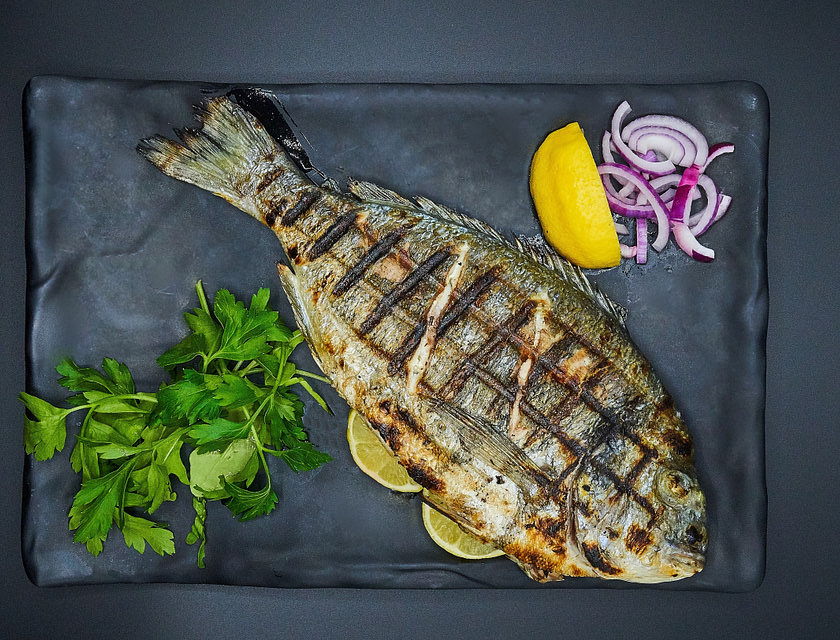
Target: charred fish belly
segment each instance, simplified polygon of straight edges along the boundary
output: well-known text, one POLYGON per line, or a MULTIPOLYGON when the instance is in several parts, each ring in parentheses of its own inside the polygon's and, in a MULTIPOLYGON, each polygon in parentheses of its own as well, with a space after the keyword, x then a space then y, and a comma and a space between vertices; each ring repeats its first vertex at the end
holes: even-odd
POLYGON ((179 133, 180 143, 157 136, 141 141, 138 150, 164 173, 217 194, 270 227, 283 245, 291 267, 279 266, 280 280, 317 363, 349 404, 372 422, 413 479, 427 489, 430 503, 479 538, 501 549, 536 581, 560 580, 565 576, 589 576, 640 582, 660 582, 687 577, 702 569, 706 550, 705 503, 694 466, 692 440, 672 401, 627 334, 620 311, 590 286, 585 277, 536 240, 509 241, 485 224, 420 197, 412 201, 369 183, 352 183, 348 193, 311 181, 254 116, 226 97, 208 101, 199 112, 202 128, 179 133))

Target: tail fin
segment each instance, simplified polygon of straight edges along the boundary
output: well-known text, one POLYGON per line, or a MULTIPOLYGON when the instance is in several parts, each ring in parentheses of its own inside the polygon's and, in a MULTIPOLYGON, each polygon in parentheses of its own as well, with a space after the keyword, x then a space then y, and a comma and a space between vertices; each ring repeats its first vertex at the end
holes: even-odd
POLYGON ((181 144, 158 135, 141 140, 137 147, 138 152, 167 175, 214 193, 255 217, 259 217, 253 181, 266 171, 266 162, 280 163, 284 169, 293 171, 304 182, 308 180, 299 170, 266 130, 254 117, 226 97, 218 97, 205 102, 196 114, 202 126, 196 129, 176 130, 181 144))

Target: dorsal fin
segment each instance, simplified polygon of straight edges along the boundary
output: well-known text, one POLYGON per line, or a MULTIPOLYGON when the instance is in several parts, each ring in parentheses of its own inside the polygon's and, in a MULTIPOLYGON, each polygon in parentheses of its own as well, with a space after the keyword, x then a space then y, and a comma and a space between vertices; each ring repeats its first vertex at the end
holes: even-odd
POLYGON ((511 241, 503 236, 494 228, 485 222, 440 204, 434 202, 422 196, 415 197, 415 199, 420 208, 428 213, 463 226, 468 229, 485 234, 504 244, 511 245, 511 241))
POLYGON ((350 179, 348 182, 348 187, 352 193, 362 200, 369 202, 373 202, 401 207, 407 207, 415 210, 418 206, 413 202, 391 190, 369 182, 350 179))
POLYGON ((513 239, 507 238, 487 223, 421 196, 417 196, 413 201, 391 190, 373 183, 351 179, 348 184, 350 191, 362 200, 422 211, 488 236, 496 241, 521 252, 545 267, 555 272, 570 284, 597 302, 601 307, 624 327, 626 319, 626 310, 611 300, 604 294, 587 278, 580 268, 573 265, 560 255, 540 236, 528 237, 521 235, 513 239))
POLYGON ((542 236, 534 236, 528 237, 520 235, 515 238, 514 243, 516 248, 544 266, 554 271, 564 279, 593 299, 608 313, 613 317, 624 327, 627 313, 625 309, 611 300, 594 284, 588 279, 580 268, 572 264, 562 257, 546 242, 542 236))

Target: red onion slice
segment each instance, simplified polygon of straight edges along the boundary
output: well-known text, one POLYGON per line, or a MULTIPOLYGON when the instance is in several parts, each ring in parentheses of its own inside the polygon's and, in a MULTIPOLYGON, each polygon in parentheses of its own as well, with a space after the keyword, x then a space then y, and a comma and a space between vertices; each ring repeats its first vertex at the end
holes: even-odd
POLYGON ((721 155, 729 153, 733 153, 735 149, 734 144, 728 143, 718 143, 709 148, 709 152, 708 157, 704 165, 704 171, 713 160, 721 155))
POLYGON ((675 164, 669 160, 657 161, 649 161, 644 159, 631 149, 622 138, 622 125, 624 119, 631 109, 628 103, 624 100, 616 110, 613 116, 611 126, 612 143, 614 144, 619 154, 635 169, 640 172, 649 173, 656 176, 668 174, 675 170, 675 164))
POLYGON ((679 221, 687 224, 689 218, 692 199, 692 195, 700 175, 701 167, 693 165, 685 170, 677 187, 675 196, 670 208, 669 217, 670 221, 679 221))
POLYGON ((636 238, 637 242, 636 247, 637 251, 635 256, 637 264, 646 264, 648 251, 647 223, 647 219, 641 218, 636 221, 636 238))
POLYGON ((705 194, 707 204, 702 211, 689 217, 688 222, 689 226, 694 234, 698 235, 707 229, 714 220, 717 211, 720 205, 718 190, 713 180, 703 173, 698 178, 698 186, 702 189, 705 194))
MULTIPOLYGON (((636 129, 627 141, 629 147, 647 158, 647 152, 657 152, 675 164, 681 166, 689 166, 694 163, 697 155, 697 149, 691 139, 680 131, 664 127, 650 126, 636 129)), ((625 136, 624 130, 621 137, 625 136)))
POLYGON ((675 240, 682 250, 694 259, 704 262, 710 262, 714 260, 715 254, 713 250, 702 245, 699 242, 693 234, 687 224, 680 222, 672 222, 671 225, 675 240))
MULTIPOLYGON (((652 127, 665 129, 673 131, 675 136, 687 138, 696 149, 695 157, 682 166, 688 166, 694 164, 702 166, 706 165, 709 152, 709 147, 706 138, 698 129, 688 122, 678 117, 666 115, 648 115, 637 118, 625 126, 621 132, 622 139, 626 141, 633 137, 637 130, 652 127)), ((617 134, 613 130, 613 138, 617 134)))
POLYGON ((616 175, 628 181, 635 183, 640 193, 644 194, 651 206, 657 221, 657 237, 651 245, 658 252, 662 250, 667 242, 669 236, 668 211, 658 194, 641 174, 633 168, 613 163, 606 163, 599 166, 598 170, 601 175, 616 175))
POLYGON ((636 257, 637 253, 637 247, 633 246, 629 246, 624 244, 620 244, 620 252, 622 258, 632 258, 636 257))

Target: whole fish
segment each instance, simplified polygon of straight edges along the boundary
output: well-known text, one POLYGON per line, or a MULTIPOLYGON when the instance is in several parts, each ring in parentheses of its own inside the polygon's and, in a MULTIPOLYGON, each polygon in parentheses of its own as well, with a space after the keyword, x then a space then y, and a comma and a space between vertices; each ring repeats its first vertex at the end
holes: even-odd
POLYGON ((689 577, 703 568, 706 548, 705 501, 694 465, 692 439, 670 397, 628 336, 620 310, 591 286, 582 273, 535 240, 508 240, 484 223, 422 198, 410 200, 370 183, 351 182, 349 194, 310 179, 256 117, 226 96, 207 100, 197 113, 202 127, 177 132, 181 143, 157 136, 142 140, 137 149, 164 173, 217 194, 271 228, 283 246, 290 266, 278 265, 281 283, 318 365, 349 404, 369 420, 414 480, 425 488, 428 502, 480 539, 500 549, 537 582, 584 576, 652 583, 689 577))

